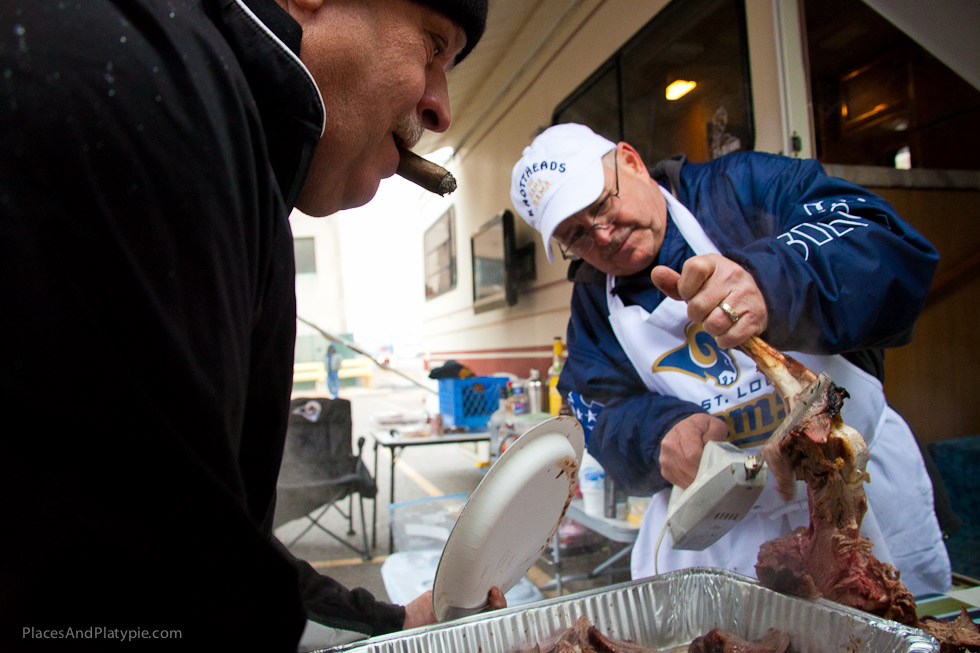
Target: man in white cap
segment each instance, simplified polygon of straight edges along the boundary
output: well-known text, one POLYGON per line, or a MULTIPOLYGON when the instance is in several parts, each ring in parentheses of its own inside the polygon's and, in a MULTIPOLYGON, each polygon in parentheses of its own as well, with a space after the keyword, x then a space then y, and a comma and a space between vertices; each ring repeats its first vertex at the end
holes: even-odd
POLYGON ((882 389, 882 348, 907 343, 939 260, 935 249, 898 216, 882 198, 845 181, 827 176, 818 162, 750 152, 732 154, 708 163, 692 163, 679 156, 649 170, 629 143, 614 143, 582 125, 561 124, 544 131, 525 149, 512 174, 511 200, 523 219, 540 232, 549 261, 553 261, 552 239, 570 264, 569 279, 575 283, 567 336, 569 356, 558 386, 586 430, 589 451, 621 487, 634 495, 653 495, 632 555, 633 578, 702 564, 752 576, 760 545, 808 523, 805 490, 792 503, 781 500, 770 483, 748 516, 711 547, 699 552, 657 548, 671 485, 686 487, 693 481, 706 441, 727 440, 749 453, 758 449, 783 417, 782 404, 752 361, 735 347, 757 334, 817 372, 825 371, 852 396, 844 405, 844 420, 864 435, 870 450, 867 514, 862 527, 880 561, 895 565, 911 592, 943 591, 950 586, 950 567, 933 504, 933 488, 913 435, 901 417, 887 406, 882 389))

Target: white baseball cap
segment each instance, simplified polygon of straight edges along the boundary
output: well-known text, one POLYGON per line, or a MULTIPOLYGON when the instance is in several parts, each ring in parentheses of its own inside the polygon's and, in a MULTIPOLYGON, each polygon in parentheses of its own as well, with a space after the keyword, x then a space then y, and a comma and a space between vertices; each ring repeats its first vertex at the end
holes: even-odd
POLYGON ((550 240, 555 229, 563 221, 595 201, 603 191, 606 180, 601 156, 616 148, 616 144, 580 124, 568 123, 553 126, 543 132, 525 149, 512 171, 511 199, 516 210, 526 222, 540 232, 549 262, 554 261, 550 240))

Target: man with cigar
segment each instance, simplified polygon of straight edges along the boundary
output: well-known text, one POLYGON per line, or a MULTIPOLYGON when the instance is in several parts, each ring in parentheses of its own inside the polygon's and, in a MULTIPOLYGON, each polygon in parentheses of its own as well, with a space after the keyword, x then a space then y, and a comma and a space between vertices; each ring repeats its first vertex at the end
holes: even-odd
POLYGON ((695 477, 706 441, 725 440, 754 453, 778 425, 783 409, 772 387, 737 345, 756 335, 818 372, 825 371, 851 395, 844 405, 843 419, 866 438, 870 452, 867 514, 861 532, 874 543, 875 557, 898 568, 912 593, 948 590, 951 571, 933 505, 933 489, 916 441, 903 419, 888 406, 882 390, 882 348, 904 344, 924 302, 938 259, 937 252, 881 198, 844 180, 828 177, 818 162, 752 152, 732 154, 708 163, 690 163, 679 157, 648 169, 632 145, 607 140, 581 124, 561 124, 544 131, 525 151, 513 169, 511 199, 521 216, 540 232, 550 261, 552 238, 570 263, 569 278, 575 283, 567 337, 569 356, 558 385, 587 431, 588 450, 631 495, 653 495, 632 554, 633 578, 694 566, 719 567, 754 576, 759 545, 809 523, 805 489, 797 486, 795 501, 783 501, 770 482, 749 514, 728 533, 704 551, 679 551, 657 541, 665 522, 670 484, 686 488, 695 477))
MULTIPOLYGON (((412 148, 425 130, 444 131, 451 121, 446 73, 473 49, 485 28, 487 0, 33 0, 0 7, 0 290, 4 315, 0 329, 4 535, 0 558, 0 649, 19 650, 66 645, 57 634, 121 629, 140 633, 136 647, 294 651, 310 617, 324 646, 428 623, 434 619, 427 594, 405 607, 380 602, 363 589, 348 590, 292 557, 270 534, 291 389, 295 324, 293 248, 288 216, 294 206, 315 217, 364 204, 399 165, 399 148, 412 148), (181 643, 158 639, 168 632, 181 643)), ((105 642, 75 639, 64 649, 105 648, 105 642)))

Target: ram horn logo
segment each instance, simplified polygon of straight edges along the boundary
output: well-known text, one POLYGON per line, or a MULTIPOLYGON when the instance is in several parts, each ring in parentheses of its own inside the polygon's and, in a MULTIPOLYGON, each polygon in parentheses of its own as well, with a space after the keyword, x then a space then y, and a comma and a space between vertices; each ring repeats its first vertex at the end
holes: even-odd
POLYGON ((654 373, 665 371, 676 371, 692 375, 703 380, 714 379, 717 386, 728 387, 735 383, 739 376, 739 370, 732 354, 727 350, 720 349, 712 336, 705 332, 700 324, 689 323, 685 329, 686 344, 668 352, 655 361, 652 367, 654 373))

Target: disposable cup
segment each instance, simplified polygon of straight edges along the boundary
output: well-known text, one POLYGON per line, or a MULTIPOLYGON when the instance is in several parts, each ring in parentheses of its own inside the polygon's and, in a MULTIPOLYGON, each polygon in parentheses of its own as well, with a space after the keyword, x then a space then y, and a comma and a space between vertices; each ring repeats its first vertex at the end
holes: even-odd
POLYGON ((604 516, 604 489, 601 487, 597 488, 587 487, 582 487, 583 505, 585 513, 591 516, 600 517, 604 516))

